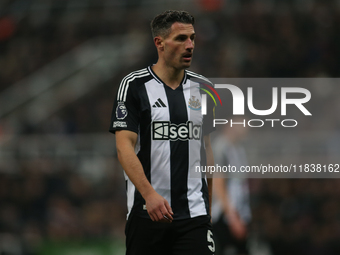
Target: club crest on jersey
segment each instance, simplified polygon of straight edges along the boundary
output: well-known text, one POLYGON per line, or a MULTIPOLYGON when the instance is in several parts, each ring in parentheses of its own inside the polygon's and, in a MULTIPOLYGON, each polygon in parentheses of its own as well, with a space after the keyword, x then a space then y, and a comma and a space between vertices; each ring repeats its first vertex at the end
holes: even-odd
POLYGON ((188 107, 193 110, 200 110, 201 108, 201 101, 200 103, 199 99, 194 99, 197 97, 193 96, 189 99, 188 103, 188 107))
POLYGON ((119 120, 124 119, 128 114, 127 109, 124 103, 125 102, 118 102, 118 105, 116 109, 116 118, 119 120))

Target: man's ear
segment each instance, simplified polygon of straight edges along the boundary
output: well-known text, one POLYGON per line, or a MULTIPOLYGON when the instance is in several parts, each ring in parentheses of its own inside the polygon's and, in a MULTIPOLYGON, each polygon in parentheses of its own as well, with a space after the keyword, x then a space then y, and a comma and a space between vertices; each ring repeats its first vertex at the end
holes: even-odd
POLYGON ((164 49, 164 41, 162 37, 158 36, 157 35, 154 39, 154 42, 156 47, 159 51, 163 51, 164 49))

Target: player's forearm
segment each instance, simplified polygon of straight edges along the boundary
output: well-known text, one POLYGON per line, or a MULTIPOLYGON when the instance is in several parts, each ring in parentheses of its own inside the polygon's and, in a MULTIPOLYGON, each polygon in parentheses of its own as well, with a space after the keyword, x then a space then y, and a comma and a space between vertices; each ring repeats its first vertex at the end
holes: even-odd
POLYGON ((163 222, 172 222, 173 218, 173 213, 171 208, 167 201, 154 190, 150 183, 147 179, 144 172, 142 165, 134 151, 135 140, 133 137, 129 137, 133 139, 124 139, 121 139, 120 135, 116 136, 117 140, 117 146, 118 158, 124 170, 129 178, 141 194, 145 201, 146 208, 149 215, 152 221, 163 222))
POLYGON ((137 156, 134 151, 134 149, 131 145, 127 144, 122 144, 124 145, 117 146, 118 159, 120 162, 125 172, 131 181, 137 189, 140 192, 144 199, 155 191, 146 177, 142 166, 137 156))
POLYGON ((216 197, 216 198, 220 203, 222 207, 224 212, 227 214, 229 211, 231 207, 229 198, 227 190, 227 186, 224 178, 215 178, 214 181, 214 193, 216 197))

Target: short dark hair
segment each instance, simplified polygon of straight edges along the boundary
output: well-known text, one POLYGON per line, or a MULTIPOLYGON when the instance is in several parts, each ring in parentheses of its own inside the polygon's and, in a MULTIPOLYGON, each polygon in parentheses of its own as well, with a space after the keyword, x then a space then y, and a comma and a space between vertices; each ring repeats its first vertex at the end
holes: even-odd
POLYGON ((151 29, 153 37, 159 36, 166 37, 171 33, 170 29, 173 23, 177 22, 186 24, 190 24, 194 25, 194 17, 186 11, 185 11, 168 10, 158 15, 152 20, 151 25, 151 29))

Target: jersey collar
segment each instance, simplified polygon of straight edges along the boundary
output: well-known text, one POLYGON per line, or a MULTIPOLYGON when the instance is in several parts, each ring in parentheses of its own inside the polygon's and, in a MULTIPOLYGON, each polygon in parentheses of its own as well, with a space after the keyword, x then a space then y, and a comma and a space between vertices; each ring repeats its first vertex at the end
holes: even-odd
MULTIPOLYGON (((148 68, 147 68, 150 73, 158 83, 166 85, 154 72, 151 67, 152 66, 148 66, 148 68)), ((180 84, 180 86, 184 86, 186 84, 187 78, 187 72, 188 71, 184 70, 184 76, 180 84)))

